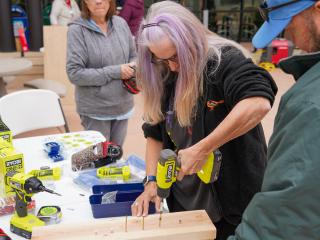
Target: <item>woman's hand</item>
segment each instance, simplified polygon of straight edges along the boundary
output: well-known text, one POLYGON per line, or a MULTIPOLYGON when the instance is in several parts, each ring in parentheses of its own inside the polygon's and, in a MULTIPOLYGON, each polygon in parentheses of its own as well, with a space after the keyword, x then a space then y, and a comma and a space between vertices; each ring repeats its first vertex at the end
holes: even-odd
POLYGON ((149 207, 149 203, 150 201, 155 203, 156 207, 156 211, 159 212, 162 199, 157 196, 157 186, 155 182, 149 182, 145 187, 145 189, 143 193, 138 197, 132 205, 131 208, 132 216, 136 216, 141 217, 139 216, 144 216, 144 217, 148 215, 149 207))
POLYGON ((202 150, 201 145, 197 144, 187 148, 179 151, 178 154, 178 160, 179 158, 181 164, 181 168, 178 174, 177 178, 180 182, 183 179, 184 175, 190 175, 196 173, 200 171, 207 160, 209 153, 206 152, 202 150))
POLYGON ((132 63, 128 63, 130 64, 125 64, 121 65, 121 79, 129 79, 134 76, 134 69, 131 67, 132 63))

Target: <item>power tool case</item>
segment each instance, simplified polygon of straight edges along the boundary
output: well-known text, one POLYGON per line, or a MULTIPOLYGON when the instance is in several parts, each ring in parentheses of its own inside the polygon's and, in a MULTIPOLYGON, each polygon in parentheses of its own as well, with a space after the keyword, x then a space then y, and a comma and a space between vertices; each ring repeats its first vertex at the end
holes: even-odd
MULTIPOLYGON (((143 192, 144 188, 143 183, 130 183, 126 184, 101 185, 94 185, 92 188, 93 195, 89 196, 89 200, 94 218, 116 217, 119 216, 131 216, 131 206, 138 196, 143 192), (112 192, 117 191, 115 203, 101 204, 102 198, 103 195, 108 192, 112 192)), ((149 208, 149 214, 155 213, 155 207, 154 203, 150 203, 149 208)))

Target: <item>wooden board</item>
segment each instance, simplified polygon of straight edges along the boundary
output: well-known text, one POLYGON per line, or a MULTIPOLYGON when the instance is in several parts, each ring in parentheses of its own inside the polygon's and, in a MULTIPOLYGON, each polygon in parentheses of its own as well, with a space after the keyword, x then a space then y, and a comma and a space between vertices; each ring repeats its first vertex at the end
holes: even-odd
POLYGON ((79 223, 54 225, 42 227, 33 228, 32 239, 37 240, 54 240, 58 239, 71 240, 77 240, 124 239, 140 239, 163 240, 163 239, 186 240, 215 239, 216 235, 216 230, 213 224, 207 214, 204 210, 199 210, 195 211, 191 211, 162 214, 162 220, 159 228, 159 214, 150 215, 144 219, 144 228, 143 230, 142 217, 127 217, 127 230, 125 227, 126 217, 111 218, 92 220, 89 222, 83 222, 79 223))

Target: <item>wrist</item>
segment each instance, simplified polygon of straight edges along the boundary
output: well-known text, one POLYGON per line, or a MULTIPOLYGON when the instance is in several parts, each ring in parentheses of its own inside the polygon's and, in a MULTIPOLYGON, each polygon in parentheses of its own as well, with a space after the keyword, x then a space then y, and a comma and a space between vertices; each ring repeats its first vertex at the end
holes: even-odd
POLYGON ((150 189, 156 189, 157 187, 157 186, 156 182, 151 181, 149 182, 148 183, 144 185, 144 188, 145 190, 150 189))
POLYGON ((143 185, 145 186, 150 183, 152 182, 156 183, 156 176, 154 175, 147 175, 143 180, 143 185))
POLYGON ((194 145, 198 153, 200 153, 200 155, 208 155, 214 151, 214 149, 212 145, 211 143, 210 145, 210 142, 205 140, 204 138, 203 140, 199 142, 195 145, 194 145))

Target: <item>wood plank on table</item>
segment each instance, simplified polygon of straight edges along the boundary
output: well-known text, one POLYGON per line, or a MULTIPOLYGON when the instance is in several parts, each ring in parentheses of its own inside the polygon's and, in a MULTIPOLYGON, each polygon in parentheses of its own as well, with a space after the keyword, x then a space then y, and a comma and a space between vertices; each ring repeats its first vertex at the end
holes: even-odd
POLYGON ((67 240, 78 239, 76 240, 87 239, 93 240, 102 239, 130 239, 134 240, 147 239, 155 240, 170 239, 180 240, 209 239, 216 239, 216 230, 213 224, 207 214, 204 210, 198 210, 196 211, 191 211, 172 213, 168 213, 162 214, 161 226, 159 228, 159 214, 150 215, 144 219, 144 229, 142 229, 142 217, 128 217, 127 222, 127 231, 125 231, 125 217, 98 219, 80 223, 53 225, 42 227, 33 228, 32 239, 37 240, 49 240, 62 239, 67 240))

